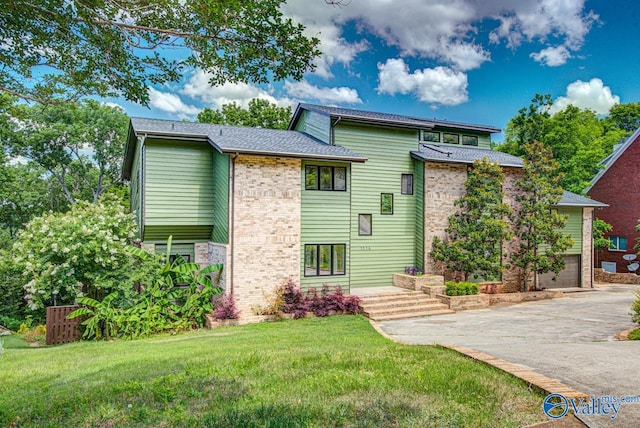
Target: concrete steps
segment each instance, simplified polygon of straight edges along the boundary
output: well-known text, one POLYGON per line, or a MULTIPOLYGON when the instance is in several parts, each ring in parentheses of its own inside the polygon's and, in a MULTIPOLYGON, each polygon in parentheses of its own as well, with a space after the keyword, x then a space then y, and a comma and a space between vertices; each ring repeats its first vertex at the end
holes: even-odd
POLYGON ((449 307, 438 300, 430 297, 423 293, 418 291, 404 291, 406 292, 389 293, 374 295, 360 296, 361 301, 360 305, 364 315, 376 321, 392 320, 454 313, 449 307))

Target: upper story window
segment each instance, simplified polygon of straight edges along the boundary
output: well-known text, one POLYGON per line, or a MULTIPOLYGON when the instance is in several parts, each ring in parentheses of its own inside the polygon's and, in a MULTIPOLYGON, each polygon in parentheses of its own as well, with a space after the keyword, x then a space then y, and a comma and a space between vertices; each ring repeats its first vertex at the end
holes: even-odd
POLYGON ((459 144, 460 142, 460 136, 457 134, 452 134, 446 133, 444 134, 443 135, 443 142, 447 144, 459 144))
POLYGON ((627 251, 627 239, 623 237, 615 236, 611 236, 610 238, 609 236, 610 243, 609 250, 614 251, 627 251))
POLYGON ((432 142, 440 142, 440 133, 435 131, 423 131, 423 141, 432 142))
POLYGON ((478 146, 478 137, 476 136, 463 135, 462 138, 462 144, 465 145, 474 146, 478 146))
POLYGON ((305 190, 312 190, 341 191, 346 191, 346 167, 321 166, 307 165, 305 168, 305 190))

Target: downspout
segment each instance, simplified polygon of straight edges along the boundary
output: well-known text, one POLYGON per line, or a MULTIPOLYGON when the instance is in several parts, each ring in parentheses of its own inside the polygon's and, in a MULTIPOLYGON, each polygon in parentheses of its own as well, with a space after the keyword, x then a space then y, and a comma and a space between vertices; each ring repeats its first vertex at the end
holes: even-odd
POLYGON ((234 288, 234 240, 235 228, 234 229, 235 210, 235 161, 238 156, 238 152, 230 156, 231 161, 230 166, 231 171, 230 172, 231 183, 230 190, 230 208, 229 231, 229 260, 231 261, 229 269, 229 294, 233 296, 234 288))
POLYGON ((331 145, 335 145, 335 127, 339 124, 342 119, 342 117, 338 117, 334 123, 332 125, 331 123, 330 136, 330 140, 329 144, 331 145))

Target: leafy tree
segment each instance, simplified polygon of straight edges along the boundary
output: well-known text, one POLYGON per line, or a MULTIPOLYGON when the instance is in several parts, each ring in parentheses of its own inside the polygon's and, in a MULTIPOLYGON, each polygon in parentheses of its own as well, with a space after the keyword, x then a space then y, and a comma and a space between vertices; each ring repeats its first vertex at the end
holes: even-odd
POLYGON ((292 112, 290 107, 280 107, 263 99, 255 98, 249 101, 248 109, 243 108, 234 102, 229 104, 224 104, 221 109, 217 110, 206 108, 198 114, 197 118, 198 122, 226 125, 280 129, 287 129, 292 116, 292 112))
POLYGON ((503 193, 502 188, 504 177, 501 167, 496 163, 491 163, 485 158, 475 161, 465 183, 466 193, 454 203, 459 208, 458 212, 449 217, 449 226, 445 230, 448 239, 440 240, 437 236, 434 240, 431 256, 437 261, 443 262, 447 269, 461 276, 460 280, 465 281, 470 274, 476 277, 498 276, 503 268, 501 264, 501 243, 512 236, 506 219, 511 213, 509 206, 503 202, 503 193))
POLYGON ((625 131, 600 118, 592 111, 587 109, 583 110, 571 105, 551 116, 548 111, 552 104, 550 95, 535 95, 529 108, 523 108, 508 124, 505 130, 506 142, 496 149, 521 157, 526 155, 525 145, 531 141, 542 141, 551 148, 554 157, 560 165, 559 169, 563 174, 561 187, 576 193, 582 193, 600 169, 600 161, 612 152, 613 145, 625 136, 625 131))
POLYGON ((603 235, 612 230, 612 225, 601 219, 595 218, 593 221, 593 246, 596 251, 601 251, 609 247, 612 242, 603 235))
POLYGON ((16 107, 18 119, 14 120, 5 144, 10 155, 23 157, 43 169, 54 181, 70 205, 79 200, 90 200, 94 202, 111 186, 118 184, 120 170, 128 127, 128 117, 119 109, 100 104, 94 101, 89 100, 75 104, 58 104, 50 106, 35 105, 30 107, 23 105, 16 107))
POLYGON ((631 133, 640 128, 640 102, 635 103, 617 104, 610 109, 608 118, 616 127, 625 131, 631 133))
POLYGON ((133 288, 131 259, 126 249, 128 243, 135 235, 135 225, 132 214, 126 212, 115 198, 108 198, 96 204, 81 202, 75 204, 67 213, 48 213, 32 219, 20 233, 12 249, 12 266, 22 274, 23 286, 29 309, 39 316, 43 316, 45 307, 49 305, 72 304, 78 296, 84 295, 99 300, 114 291, 133 288))
POLYGON ((519 239, 519 247, 512 255, 512 263, 522 270, 522 291, 528 291, 532 288, 537 289, 537 274, 553 271, 556 275, 566 266, 562 256, 573 243, 569 236, 559 230, 566 226, 567 216, 559 214, 553 207, 561 200, 563 191, 560 185, 562 178, 557 161, 553 158, 551 149, 543 143, 536 141, 523 145, 525 151, 523 177, 515 182, 522 192, 516 196, 518 208, 513 217, 514 233, 515 237, 519 239), (533 275, 534 281, 533 285, 529 284, 533 275))
POLYGON ((0 39, 4 42, 0 54, 0 90, 27 99, 46 102, 71 96, 79 97, 93 94, 118 96, 147 105, 149 100, 148 85, 178 81, 190 68, 199 68, 211 74, 211 85, 232 81, 251 81, 263 83, 273 79, 279 80, 290 76, 298 80, 313 67, 312 60, 318 53, 318 39, 304 37, 304 27, 283 16, 280 7, 282 0, 171 0, 139 1, 127 0, 112 2, 104 0, 71 2, 36 0, 31 2, 4 2, 0 22, 0 39))

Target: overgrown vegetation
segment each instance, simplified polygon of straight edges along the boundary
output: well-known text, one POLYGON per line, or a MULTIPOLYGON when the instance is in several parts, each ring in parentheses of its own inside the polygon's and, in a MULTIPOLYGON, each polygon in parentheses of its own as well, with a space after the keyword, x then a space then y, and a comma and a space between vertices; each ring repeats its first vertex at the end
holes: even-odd
POLYGON ((501 166, 484 158, 475 162, 469 172, 465 185, 466 193, 454 202, 459 210, 448 218, 448 225, 445 231, 447 237, 443 240, 435 236, 431 255, 436 262, 441 262, 457 281, 466 281, 469 276, 478 277, 492 277, 499 276, 503 269, 501 262, 501 244, 512 236, 507 219, 511 212, 509 206, 503 202, 503 185, 504 177, 501 166))
POLYGON ((449 296, 457 296, 474 295, 478 294, 479 290, 479 285, 475 283, 467 282, 461 282, 449 281, 445 283, 446 289, 445 294, 449 296))
POLYGON ((197 116, 197 121, 203 123, 249 127, 253 127, 275 129, 287 129, 292 116, 291 107, 279 107, 265 99, 255 98, 249 101, 248 108, 243 108, 235 102, 222 105, 221 109, 214 110, 208 107, 203 109, 197 116))
POLYGON ((270 315, 281 316, 284 314, 293 314, 294 318, 303 318, 310 312, 319 317, 324 317, 332 313, 349 314, 356 314, 360 313, 359 302, 359 297, 352 295, 345 295, 340 287, 332 287, 326 284, 319 291, 315 288, 310 288, 304 292, 291 277, 279 285, 268 298, 268 306, 264 308, 257 308, 256 312, 263 315, 270 315))
POLYGON ((640 340, 640 328, 636 328, 630 332, 627 338, 629 339, 627 340, 640 340))
POLYGON ((0 386, 0 426, 85 426, 260 427, 351 426, 374 427, 520 427, 545 420, 541 407, 542 395, 530 390, 526 384, 498 370, 438 347, 402 345, 386 340, 374 331, 367 320, 359 316, 337 316, 252 325, 173 336, 158 336, 133 342, 125 341, 91 343, 79 342, 54 347, 30 348, 12 336, 3 339, 5 351, 0 360, 2 382, 0 386))

